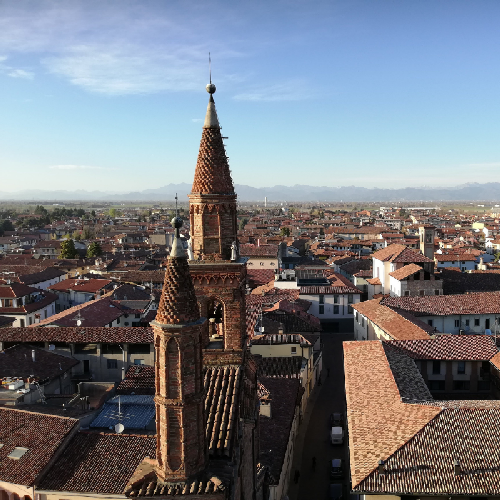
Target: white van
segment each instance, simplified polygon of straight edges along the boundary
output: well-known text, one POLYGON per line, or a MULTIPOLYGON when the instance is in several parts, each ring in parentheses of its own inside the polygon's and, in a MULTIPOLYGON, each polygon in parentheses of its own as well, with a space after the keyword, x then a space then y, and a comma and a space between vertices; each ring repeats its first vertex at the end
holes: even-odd
POLYGON ((336 445, 342 445, 343 443, 344 435, 344 431, 342 427, 332 427, 330 433, 331 444, 336 445))

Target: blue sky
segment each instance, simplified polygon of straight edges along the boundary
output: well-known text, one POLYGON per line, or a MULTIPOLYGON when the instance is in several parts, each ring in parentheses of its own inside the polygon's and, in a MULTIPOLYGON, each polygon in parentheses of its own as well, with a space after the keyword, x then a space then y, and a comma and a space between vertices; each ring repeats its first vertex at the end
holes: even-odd
POLYGON ((500 1, 385 0, 187 1, 0 0, 0 192, 27 189, 82 189, 121 192, 159 187, 172 182, 192 182, 208 95, 203 89, 208 81, 208 52, 212 52, 212 76, 217 88, 215 99, 235 183, 257 186, 306 184, 332 186, 354 185, 368 187, 449 186, 471 182, 500 181, 499 101, 500 69, 500 1))

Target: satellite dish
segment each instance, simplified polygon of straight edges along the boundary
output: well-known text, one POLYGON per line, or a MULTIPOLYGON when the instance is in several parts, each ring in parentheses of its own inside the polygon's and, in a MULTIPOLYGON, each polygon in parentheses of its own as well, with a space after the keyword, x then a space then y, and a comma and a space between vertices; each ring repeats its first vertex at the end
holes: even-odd
POLYGON ((125 428, 123 424, 121 423, 119 423, 115 425, 114 429, 117 434, 119 434, 123 432, 125 428))
POLYGON ((79 318, 76 323, 78 327, 81 326, 82 322, 79 318))

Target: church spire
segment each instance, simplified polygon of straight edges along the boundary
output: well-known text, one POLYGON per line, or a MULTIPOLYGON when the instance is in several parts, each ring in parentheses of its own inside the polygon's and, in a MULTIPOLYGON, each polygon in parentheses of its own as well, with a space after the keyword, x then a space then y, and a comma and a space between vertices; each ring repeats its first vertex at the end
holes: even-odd
POLYGON ((202 335, 201 330, 206 318, 201 318, 185 252, 179 232, 183 220, 177 216, 171 220, 176 232, 171 253, 167 261, 164 285, 156 319, 151 323, 154 333, 156 392, 155 400, 157 433, 156 474, 163 481, 183 481, 197 474, 205 468, 207 461, 207 449, 204 422, 204 401, 202 373, 202 335))
POLYGON ((172 325, 173 324, 188 323, 196 321, 200 318, 194 288, 190 274, 187 260, 187 256, 180 238, 179 230, 182 225, 182 219, 177 216, 172 219, 172 225, 175 229, 175 233, 172 245, 172 249, 166 264, 165 276, 163 289, 156 318, 156 323, 172 325))
POLYGON ((215 84, 209 83, 205 88, 210 95, 200 145, 194 180, 192 188, 192 194, 198 193, 205 194, 234 194, 234 188, 226 155, 213 96, 216 90, 215 84))
POLYGON ((189 196, 190 202, 190 217, 193 255, 196 259, 231 260, 231 248, 236 246, 237 236, 237 221, 236 196, 227 158, 213 96, 217 87, 211 81, 205 88, 210 95, 200 145, 192 190, 189 196))

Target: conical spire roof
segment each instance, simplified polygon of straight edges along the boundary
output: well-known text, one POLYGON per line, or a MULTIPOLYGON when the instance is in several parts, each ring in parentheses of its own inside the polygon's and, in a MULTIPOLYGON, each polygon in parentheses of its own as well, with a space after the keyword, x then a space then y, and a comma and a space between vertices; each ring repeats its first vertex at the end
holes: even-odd
POLYGON ((192 193, 211 194, 234 194, 234 188, 222 138, 213 96, 215 89, 214 85, 210 85, 206 87, 210 94, 200 145, 194 180, 192 188, 192 193))
POLYGON ((179 229, 182 225, 182 219, 176 217, 171 221, 177 231, 173 241, 171 254, 167 261, 164 283, 161 297, 156 317, 156 322, 162 324, 183 324, 197 321, 200 317, 198 305, 193 283, 190 273, 186 254, 180 240, 179 229))

